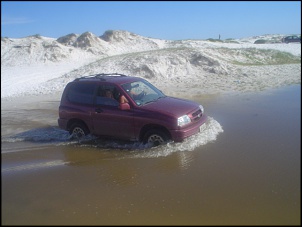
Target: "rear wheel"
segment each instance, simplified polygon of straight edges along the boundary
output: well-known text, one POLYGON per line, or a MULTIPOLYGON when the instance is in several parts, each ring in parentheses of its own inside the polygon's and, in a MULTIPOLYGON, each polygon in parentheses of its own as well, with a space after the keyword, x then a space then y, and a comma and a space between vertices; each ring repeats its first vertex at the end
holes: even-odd
POLYGON ((70 128, 69 132, 72 138, 75 139, 79 140, 83 138, 87 135, 89 134, 89 130, 86 126, 85 124, 78 122, 77 122, 73 124, 72 125, 70 128))
POLYGON ((163 131, 155 129, 151 129, 153 130, 149 130, 145 135, 143 141, 146 145, 146 143, 150 143, 154 146, 162 145, 163 144, 167 143, 167 142, 169 138, 163 131))

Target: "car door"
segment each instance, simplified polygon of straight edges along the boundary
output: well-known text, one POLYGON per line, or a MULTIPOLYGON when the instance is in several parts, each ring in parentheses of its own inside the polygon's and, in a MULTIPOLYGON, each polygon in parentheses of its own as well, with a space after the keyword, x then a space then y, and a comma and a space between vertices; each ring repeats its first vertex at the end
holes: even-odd
POLYGON ((134 132, 133 115, 131 110, 122 110, 119 108, 119 104, 118 100, 119 96, 119 89, 114 85, 108 84, 104 84, 99 86, 95 99, 94 112, 92 113, 92 117, 95 134, 101 136, 108 136, 126 139, 130 140, 135 138, 134 132), (105 95, 110 91, 113 95, 113 98, 110 98, 105 95))

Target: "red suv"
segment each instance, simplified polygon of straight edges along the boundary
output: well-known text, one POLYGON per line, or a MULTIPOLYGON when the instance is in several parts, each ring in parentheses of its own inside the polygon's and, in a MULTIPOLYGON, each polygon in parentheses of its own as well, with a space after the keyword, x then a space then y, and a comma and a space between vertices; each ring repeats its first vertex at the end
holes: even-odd
POLYGON ((73 138, 79 139, 88 134, 99 136, 106 136, 135 141, 140 141, 144 143, 152 143, 156 145, 162 144, 170 140, 177 142, 181 142, 186 138, 199 132, 201 125, 205 123, 207 118, 205 114, 202 105, 192 101, 166 96, 161 91, 144 79, 137 77, 126 76, 121 74, 113 73, 115 74, 100 74, 78 78, 67 84, 61 98, 59 109, 59 115, 58 124, 60 128, 69 131, 73 138))

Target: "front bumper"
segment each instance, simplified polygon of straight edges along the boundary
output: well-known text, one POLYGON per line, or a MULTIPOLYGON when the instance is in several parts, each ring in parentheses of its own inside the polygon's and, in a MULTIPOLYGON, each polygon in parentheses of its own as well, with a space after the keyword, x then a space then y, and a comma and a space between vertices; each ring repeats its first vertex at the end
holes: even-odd
POLYGON ((204 124, 207 121, 207 117, 204 113, 199 120, 195 123, 187 127, 175 130, 172 130, 170 131, 171 135, 173 141, 178 142, 182 142, 184 139, 189 137, 200 132, 200 126, 204 124))

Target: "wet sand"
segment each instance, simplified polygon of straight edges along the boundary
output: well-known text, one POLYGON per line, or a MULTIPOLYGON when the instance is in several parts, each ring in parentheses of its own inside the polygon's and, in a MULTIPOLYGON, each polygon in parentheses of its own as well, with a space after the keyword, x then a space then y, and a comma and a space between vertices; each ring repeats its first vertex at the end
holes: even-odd
POLYGON ((196 95, 195 100, 203 104, 211 122, 203 133, 181 144, 171 144, 156 148, 145 148, 138 144, 92 139, 83 144, 68 142, 68 135, 57 128, 57 109, 60 96, 38 97, 25 100, 17 99, 2 103, 2 153, 2 225, 301 225, 301 219, 301 164, 301 85, 295 85, 254 93, 237 93, 230 95, 196 95))

